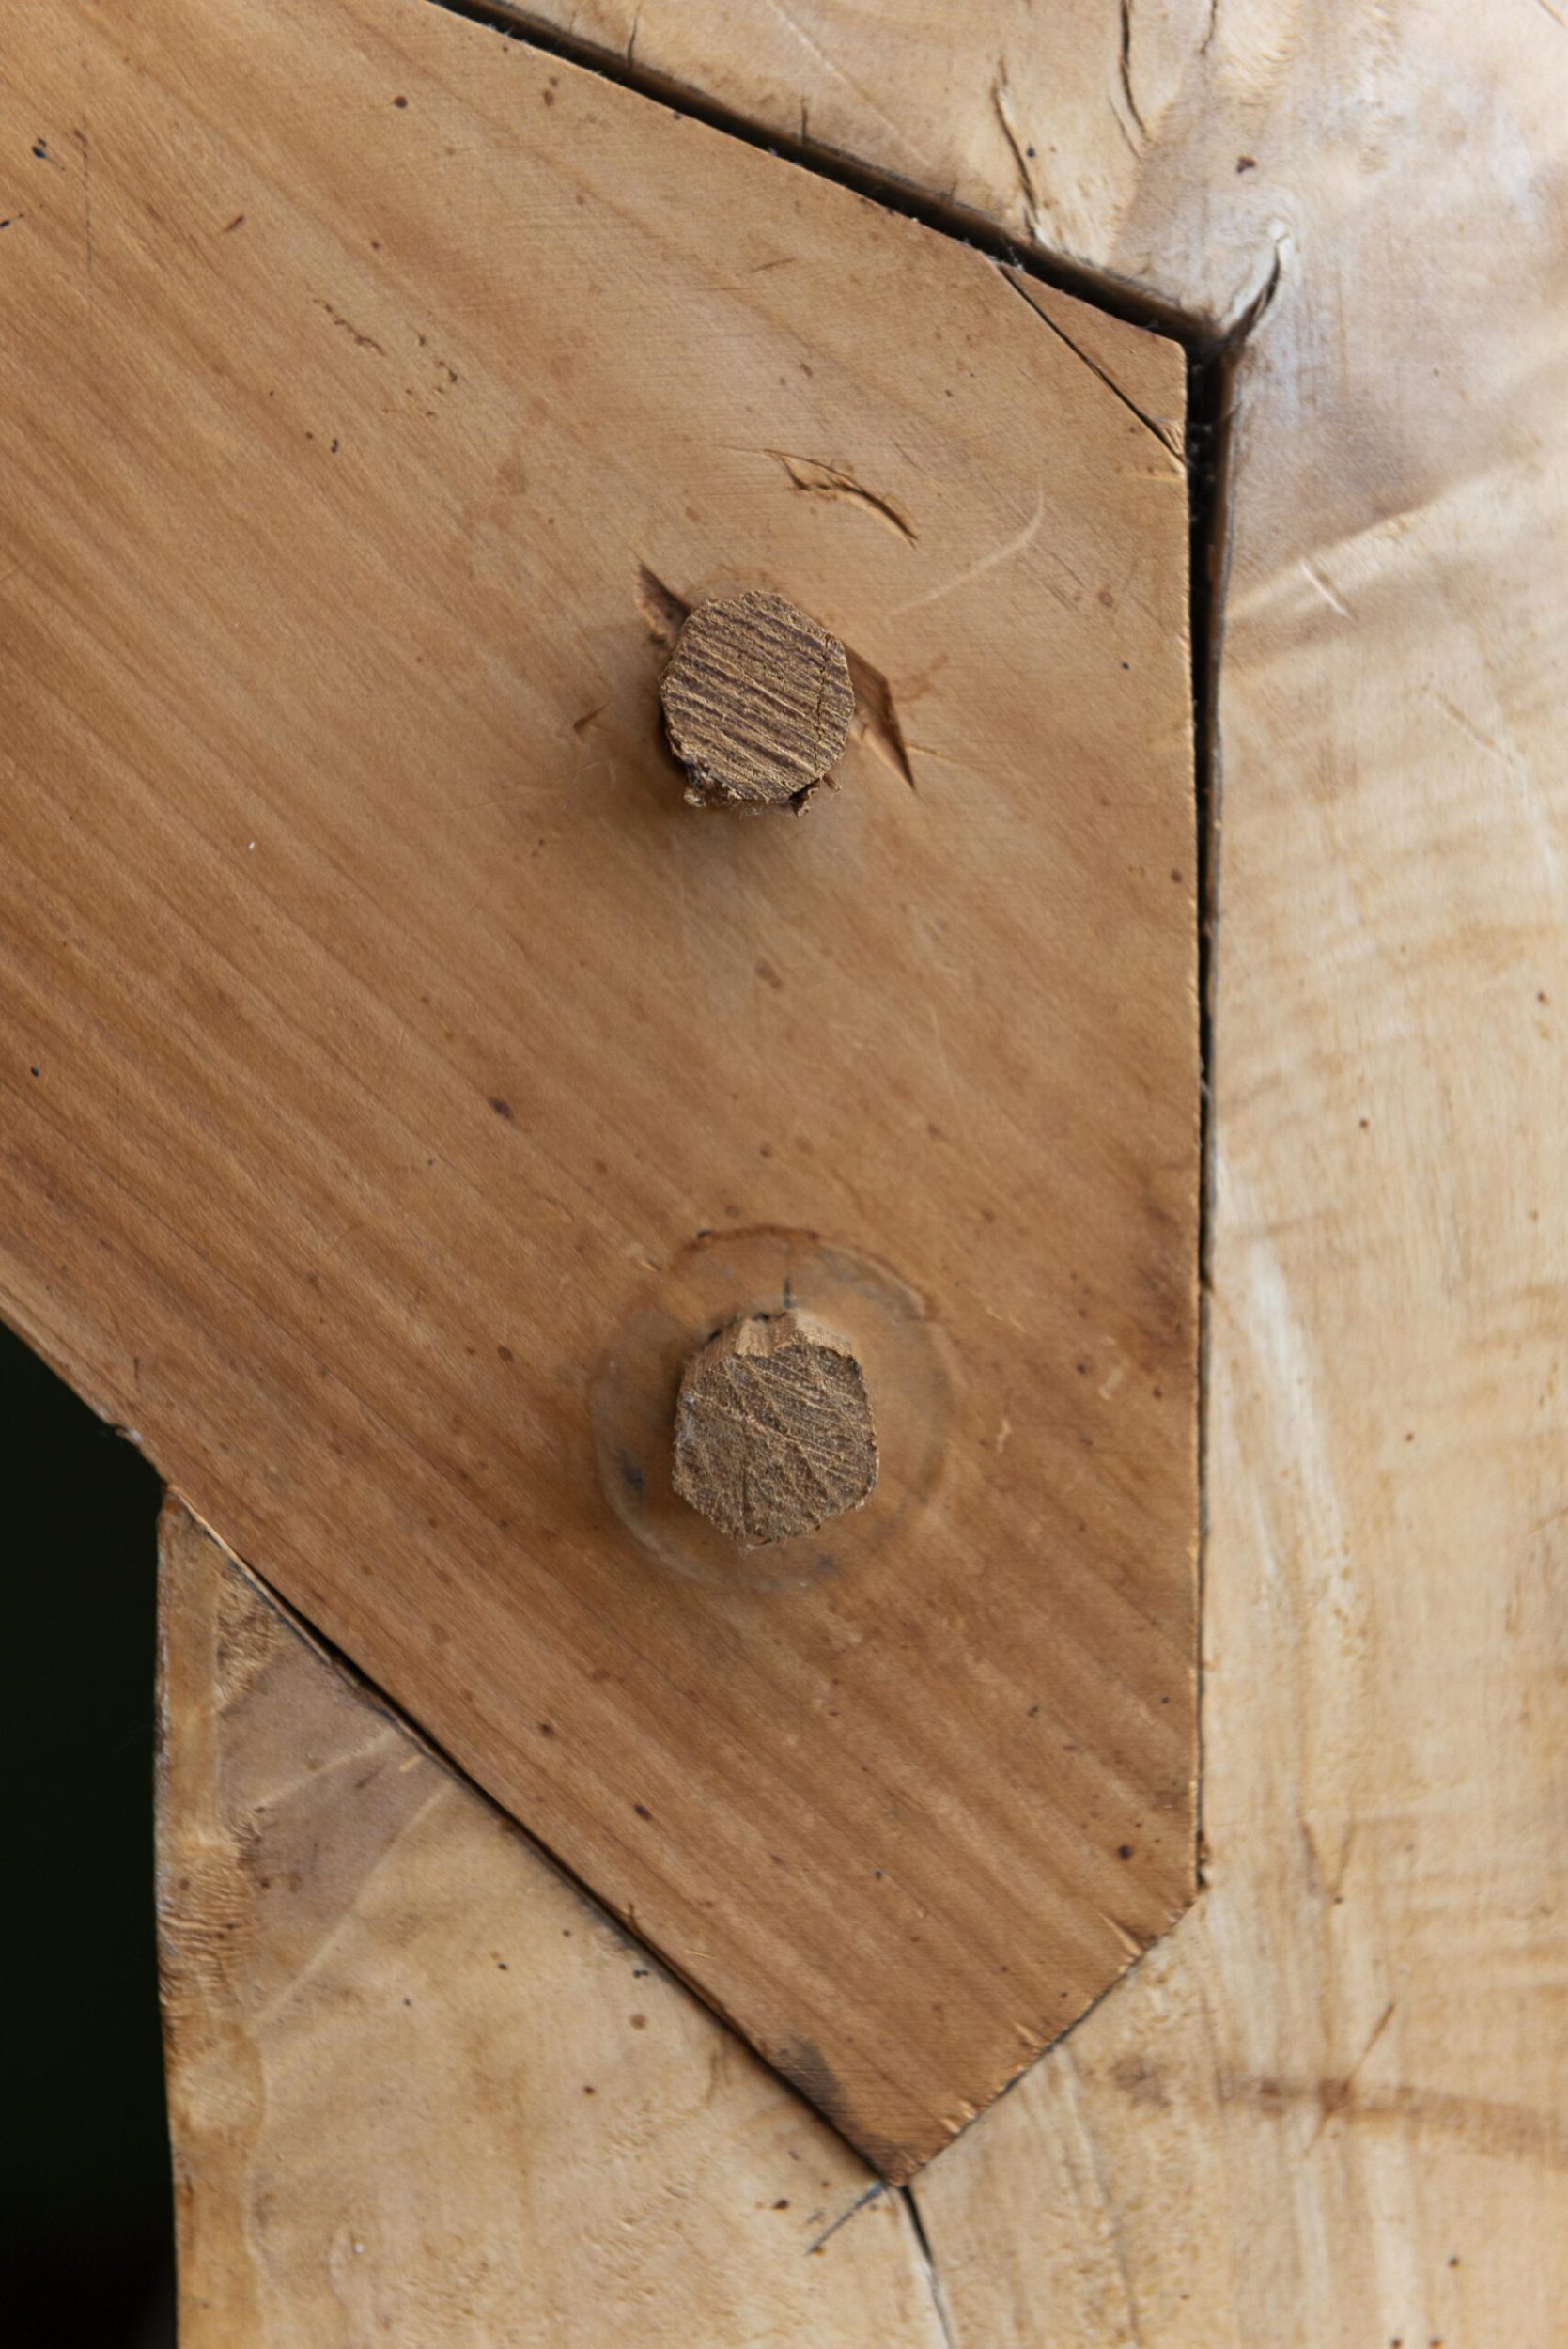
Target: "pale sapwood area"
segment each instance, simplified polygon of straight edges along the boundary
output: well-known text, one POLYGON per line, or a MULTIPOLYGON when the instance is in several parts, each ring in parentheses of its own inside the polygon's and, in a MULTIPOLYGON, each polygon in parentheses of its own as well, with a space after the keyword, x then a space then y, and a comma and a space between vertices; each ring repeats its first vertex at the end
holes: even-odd
POLYGON ((634 2341, 646 2349, 787 2341, 792 2349, 943 2349, 932 2286, 905 2202, 652 1958, 566 1883, 516 1828, 323 1657, 179 1503, 163 1517, 159 1911, 176 2171, 181 2349, 325 2349, 383 2341, 443 2349, 535 2349, 541 2343, 634 2341))
POLYGON ((684 9, 674 0, 536 7, 638 63, 783 134, 817 139, 1224 330, 1253 320, 1232 386, 1230 573, 1219 687, 1220 805, 1203 1709, 1206 1884, 1196 1909, 1062 2046, 921 2177, 917 2189, 961 2349, 1551 2348, 1568 2310, 1568 1462, 1562 1376, 1568 1206, 1560 1171, 1565 1115, 1565 523, 1568 520, 1568 29, 1552 0, 1496 5, 996 0, 967 8, 808 0, 684 9))
POLYGON ((10 16, 0 282, 19 332, 0 344, 7 846, 0 974, 8 1045, 0 1279, 4 1307, 243 1557, 896 2179, 943 2144, 1182 1912, 1194 1889, 1199 1023, 1182 353, 1173 343, 1085 314, 1109 370, 978 251, 425 0, 150 0, 132 11, 73 1, 10 16), (768 1551, 768 1575, 657 1554, 626 1496, 668 1474, 676 1372, 719 1326, 793 1296, 861 1361, 885 1449, 865 1507, 768 1551), (689 809, 659 718, 667 614, 751 588, 783 596, 854 655, 865 729, 801 815, 689 809), (660 1461, 595 1447, 636 1361, 663 1419, 660 1461), (648 1316, 700 1291, 695 1266, 737 1285, 649 1356, 648 1316))

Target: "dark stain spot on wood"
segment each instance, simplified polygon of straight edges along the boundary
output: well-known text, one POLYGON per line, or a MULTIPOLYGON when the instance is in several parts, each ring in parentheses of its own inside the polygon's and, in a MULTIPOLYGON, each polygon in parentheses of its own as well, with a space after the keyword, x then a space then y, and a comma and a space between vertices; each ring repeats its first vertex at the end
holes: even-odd
POLYGON ((495 1113, 505 1120, 512 1121, 514 1112, 508 1101, 504 1097, 490 1097, 489 1105, 495 1113))
POLYGON ((1250 2104, 1265 2112, 1283 2114, 1308 2105, 1361 2127, 1392 2127, 1453 2139, 1487 2155, 1529 2160, 1557 2171, 1568 2170, 1568 2117, 1554 2112, 1405 2083, 1368 2087, 1343 2077, 1221 2075, 1219 2084, 1219 2102, 1250 2104))
POLYGON ((1170 2096, 1162 2075, 1157 2067, 1141 2055, 1129 2054, 1117 2061, 1110 2069, 1110 2080, 1134 2103, 1149 2107, 1167 2108, 1170 2102, 1170 2096))
POLYGON ((802 2037, 783 2045, 775 2056, 775 2068, 809 2102, 834 2123, 840 2123, 846 2108, 839 2080, 814 2041, 802 2037))

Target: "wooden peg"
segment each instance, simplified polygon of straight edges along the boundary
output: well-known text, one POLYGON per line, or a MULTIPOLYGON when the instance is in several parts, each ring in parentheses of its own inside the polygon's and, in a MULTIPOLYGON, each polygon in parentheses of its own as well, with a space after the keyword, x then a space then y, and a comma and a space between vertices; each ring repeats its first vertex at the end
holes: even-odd
POLYGON ((749 1316, 722 1330, 691 1358, 683 1374, 677 1401, 673 1480, 676 1492, 744 1550, 810 1533, 830 1520, 862 1505, 876 1486, 878 1464, 873 1416, 862 1367, 847 1345, 808 1313, 792 1311, 749 1316))
POLYGON ((687 801, 699 807, 800 806, 843 754, 856 706, 846 657, 839 641, 778 594, 750 591, 731 599, 705 602, 689 614, 661 681, 660 695, 671 745, 688 770, 687 801))

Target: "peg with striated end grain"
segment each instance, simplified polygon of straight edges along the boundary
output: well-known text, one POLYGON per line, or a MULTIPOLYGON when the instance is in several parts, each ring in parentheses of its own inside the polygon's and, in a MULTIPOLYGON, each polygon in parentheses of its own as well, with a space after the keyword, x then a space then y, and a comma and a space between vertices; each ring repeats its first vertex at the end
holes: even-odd
POLYGON ((847 659, 839 641, 778 594, 752 590, 734 599, 703 603, 687 617, 660 689, 671 747, 688 770, 687 801, 697 807, 800 806, 844 753, 855 707, 847 659))
POLYGON ((850 1346, 813 1316, 793 1310, 748 1316, 721 1330, 686 1364, 677 1399, 673 1479, 675 1491, 744 1550, 804 1535, 865 1502, 876 1486, 878 1464, 873 1416, 863 1373, 850 1346))

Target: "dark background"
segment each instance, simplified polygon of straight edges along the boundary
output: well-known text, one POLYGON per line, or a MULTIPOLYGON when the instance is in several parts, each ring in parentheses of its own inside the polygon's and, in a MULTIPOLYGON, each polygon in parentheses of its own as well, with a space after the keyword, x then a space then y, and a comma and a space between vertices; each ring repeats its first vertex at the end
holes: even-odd
POLYGON ((0 1906, 4 1972, 0 2146, 0 2331, 10 2349, 174 2349, 172 2201, 163 2090, 153 1910, 152 1777, 155 1719, 155 1523, 162 1495, 157 1476, 133 1445, 97 1420, 11 1333, 0 1327, 0 1481, 4 1487, 5 1628, 0 1702, 9 1815, 0 1906))

